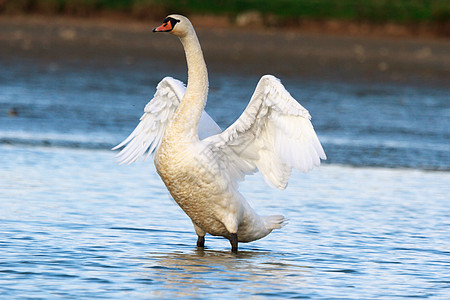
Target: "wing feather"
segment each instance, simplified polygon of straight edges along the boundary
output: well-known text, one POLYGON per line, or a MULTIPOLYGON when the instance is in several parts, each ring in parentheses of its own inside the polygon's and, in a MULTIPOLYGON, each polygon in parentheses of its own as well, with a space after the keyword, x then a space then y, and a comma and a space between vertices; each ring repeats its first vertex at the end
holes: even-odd
POLYGON ((284 87, 278 79, 270 75, 265 75, 260 80, 248 105, 238 120, 223 132, 205 139, 208 146, 216 154, 215 158, 219 160, 224 172, 228 172, 230 178, 237 180, 243 179, 245 175, 252 173, 259 169, 268 184, 283 190, 286 187, 292 168, 307 172, 316 166, 320 165, 320 159, 326 159, 326 156, 310 121, 311 117, 308 111, 295 100, 284 87))
MULTIPOLYGON (((158 85, 155 95, 147 104, 144 109, 144 113, 141 117, 139 123, 129 136, 122 142, 111 150, 115 150, 124 147, 117 155, 117 161, 121 164, 131 164, 143 156, 145 160, 156 151, 160 145, 167 125, 177 108, 185 92, 185 87, 182 82, 170 77, 165 77, 158 85)), ((221 132, 220 128, 204 110, 199 125, 199 135, 200 139, 221 132)))

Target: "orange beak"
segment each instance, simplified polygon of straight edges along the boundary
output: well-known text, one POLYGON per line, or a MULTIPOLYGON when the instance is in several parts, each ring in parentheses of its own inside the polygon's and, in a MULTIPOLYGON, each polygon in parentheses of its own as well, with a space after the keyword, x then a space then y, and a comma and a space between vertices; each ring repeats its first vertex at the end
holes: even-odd
POLYGON ((153 32, 167 32, 172 30, 173 29, 172 26, 171 22, 166 22, 164 23, 160 26, 153 29, 153 32))

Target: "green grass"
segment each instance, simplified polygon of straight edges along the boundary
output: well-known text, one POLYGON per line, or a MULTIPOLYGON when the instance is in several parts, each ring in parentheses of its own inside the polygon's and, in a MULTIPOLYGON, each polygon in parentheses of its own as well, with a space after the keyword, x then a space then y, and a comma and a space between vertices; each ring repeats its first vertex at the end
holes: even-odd
POLYGON ((339 19, 343 20, 381 22, 391 21, 403 23, 404 22, 421 22, 428 21, 432 22, 439 21, 448 20, 450 15, 450 1, 446 0, 296 0, 280 0, 276 1, 272 0, 228 0, 214 1, 192 0, 177 1, 171 0, 156 0, 153 2, 163 3, 172 9, 181 9, 188 12, 213 13, 220 14, 224 13, 233 14, 237 14, 244 11, 258 11, 264 14, 269 14, 281 17, 290 18, 333 19, 339 19))
POLYGON ((365 21, 377 23, 393 22, 400 23, 448 23, 450 19, 450 0, 277 0, 159 0, 0 0, 0 13, 33 13, 88 15, 94 14, 104 11, 110 11, 130 14, 139 17, 145 17, 150 16, 159 17, 169 12, 211 14, 227 15, 232 17, 246 11, 259 11, 262 15, 275 17, 282 22, 283 20, 290 21, 303 18, 310 19, 331 19, 355 21, 365 21))

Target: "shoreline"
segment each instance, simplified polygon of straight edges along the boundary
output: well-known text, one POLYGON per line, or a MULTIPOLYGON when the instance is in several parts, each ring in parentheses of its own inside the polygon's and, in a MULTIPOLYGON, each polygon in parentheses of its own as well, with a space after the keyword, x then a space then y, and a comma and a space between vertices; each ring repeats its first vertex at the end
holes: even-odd
MULTIPOLYGON (((260 32, 282 31, 292 33, 305 33, 336 36, 369 37, 378 38, 396 38, 448 40, 450 36, 450 27, 448 24, 426 23, 418 23, 404 24, 389 22, 381 23, 377 23, 365 21, 349 21, 333 19, 322 20, 304 19, 300 19, 293 23, 276 26, 277 25, 264 25, 262 21, 243 15, 242 21, 236 21, 225 15, 199 14, 190 14, 189 18, 192 22, 198 28, 241 30, 260 32)), ((146 26, 151 26, 160 22, 163 17, 159 18, 153 17, 145 19, 131 16, 124 13, 106 11, 104 12, 99 12, 90 16, 79 16, 67 14, 55 14, 55 15, 35 13, 23 14, 0 14, 0 18, 5 20, 46 21, 66 23, 77 22, 101 24, 105 26, 110 26, 116 24, 128 24, 135 27, 146 26)))
MULTIPOLYGON (((450 41, 444 38, 337 34, 326 34, 313 31, 264 29, 259 28, 228 26, 218 21, 211 27, 212 20, 193 16, 192 21, 197 30, 210 72, 235 72, 245 76, 258 76, 268 73, 283 74, 306 79, 354 81, 372 83, 385 83, 438 86, 448 88, 450 64, 450 41)), ((159 37, 155 39, 151 29, 161 21, 141 21, 109 17, 95 18, 52 17, 38 16, 2 16, 0 18, 0 60, 8 63, 11 57, 27 57, 39 62, 65 62, 69 58, 83 64, 87 58, 104 65, 109 62, 126 60, 131 64, 154 59, 168 62, 179 70, 184 70, 185 63, 181 47, 176 39, 159 37)))

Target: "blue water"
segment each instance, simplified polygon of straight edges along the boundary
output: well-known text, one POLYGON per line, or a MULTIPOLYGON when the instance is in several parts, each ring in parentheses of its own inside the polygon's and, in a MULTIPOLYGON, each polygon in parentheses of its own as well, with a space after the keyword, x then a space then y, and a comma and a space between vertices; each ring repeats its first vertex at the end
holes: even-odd
MULTIPOLYGON (((123 139, 135 126, 145 104, 151 99, 157 84, 167 73, 147 70, 161 69, 158 62, 151 62, 135 68, 119 64, 106 67, 65 65, 61 66, 41 63, 11 64, 0 73, 1 90, 0 99, 0 144, 40 145, 100 149, 109 149, 123 139), (19 114, 13 118, 7 115, 12 108, 19 114)), ((313 118, 313 123, 329 158, 327 163, 360 166, 400 167, 450 171, 450 110, 449 89, 423 86, 406 86, 379 84, 350 84, 334 82, 305 81, 305 79, 279 76, 291 94, 309 110, 313 118)), ((238 117, 247 104, 259 78, 251 76, 244 77, 226 74, 212 74, 209 99, 206 109, 222 128, 226 128, 238 117)), ((172 76, 186 81, 184 71, 175 70, 172 76)))
POLYGON ((262 178, 258 176, 249 177, 242 185, 242 192, 260 214, 283 213, 290 221, 288 225, 261 240, 241 245, 239 255, 230 254, 228 240, 207 236, 205 251, 195 250, 196 237, 189 220, 171 199, 150 163, 119 167, 114 164, 112 154, 106 151, 53 147, 2 145, 2 153, 0 217, 0 297, 4 299, 95 298, 117 299, 174 298, 211 298, 258 297, 330 299, 391 299, 415 297, 419 298, 448 299, 450 292, 448 273, 450 266, 450 207, 448 198, 450 173, 405 169, 363 168, 328 165, 308 174, 294 173, 287 191, 268 190, 262 178))
MULTIPOLYGON (((259 175, 248 177, 240 190, 260 214, 282 213, 290 220, 288 225, 261 240, 241 245, 239 255, 231 254, 227 240, 207 236, 205 251, 194 248, 196 237, 190 221, 172 200, 149 161, 127 166, 117 166, 110 148, 122 140, 135 126, 158 81, 168 73, 159 71, 166 62, 147 61, 134 67, 120 63, 100 67, 89 61, 82 63, 52 63, 17 58, 13 61, 3 61, 0 78, 0 299, 61 299, 232 298, 382 299, 415 298, 450 299, 450 187, 450 111, 447 88, 417 86, 326 82, 279 76, 287 88, 312 114, 314 125, 328 156, 324 166, 307 174, 294 172, 287 191, 270 190, 259 175)), ((208 111, 223 128, 231 124, 245 107, 259 77, 212 73, 208 111)), ((174 68, 172 76, 185 80, 184 69, 174 68)))

